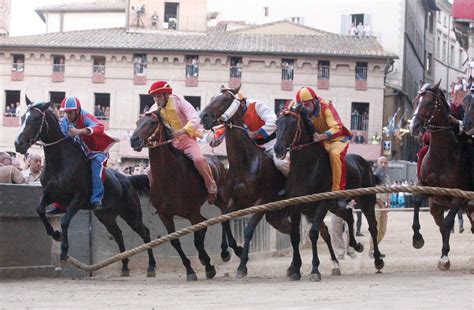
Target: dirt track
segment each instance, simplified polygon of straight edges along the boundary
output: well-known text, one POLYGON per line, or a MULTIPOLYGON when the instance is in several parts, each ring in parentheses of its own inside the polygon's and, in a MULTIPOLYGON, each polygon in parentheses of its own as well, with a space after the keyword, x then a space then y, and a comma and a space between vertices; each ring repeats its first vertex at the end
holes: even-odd
MULTIPOLYGON (((328 308, 377 308, 384 307, 389 309, 426 308, 473 309, 474 301, 474 236, 469 232, 470 224, 466 223, 466 231, 459 235, 456 220, 456 233, 451 236, 451 270, 447 272, 438 271, 437 266, 441 245, 440 236, 431 217, 425 212, 421 217, 425 246, 418 251, 411 247, 411 213, 389 213, 389 229, 381 245, 381 251, 387 255, 382 275, 376 273, 371 260, 367 258, 368 240, 367 235, 359 238, 367 248, 354 259, 347 258, 341 261, 342 276, 336 277, 330 275, 329 257, 323 246, 320 257, 323 280, 319 283, 309 282, 311 252, 307 249, 302 251, 303 258, 302 281, 290 283, 284 275, 291 258, 290 254, 281 254, 265 259, 252 258, 249 264, 249 277, 242 280, 234 279, 236 261, 217 267, 218 273, 215 281, 201 280, 195 283, 187 283, 184 279, 184 268, 174 272, 159 272, 156 278, 145 278, 142 270, 134 270, 130 278, 121 278, 114 275, 105 275, 84 279, 35 279, 0 282, 0 308, 10 309, 15 308, 102 308, 124 309, 179 308, 203 309, 227 307, 236 308, 286 308, 290 307, 308 308, 316 306, 328 308)), ((202 280, 204 276, 202 271, 197 275, 202 280)))

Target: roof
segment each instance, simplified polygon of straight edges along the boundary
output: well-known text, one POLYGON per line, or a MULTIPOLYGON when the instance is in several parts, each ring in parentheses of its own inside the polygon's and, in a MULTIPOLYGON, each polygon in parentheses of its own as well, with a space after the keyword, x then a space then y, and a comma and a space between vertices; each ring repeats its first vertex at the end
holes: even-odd
POLYGON ((319 55, 350 57, 379 58, 397 58, 396 55, 386 52, 375 37, 368 37, 348 36, 328 33, 323 35, 253 34, 230 33, 223 31, 210 31, 206 33, 190 32, 159 31, 153 32, 127 32, 125 28, 109 28, 44 34, 40 35, 0 38, 0 48, 20 48, 89 49, 157 51, 192 52, 203 52, 276 55, 288 56, 319 55))
POLYGON ((106 11, 111 12, 125 12, 126 5, 124 1, 118 0, 112 0, 110 1, 79 2, 66 3, 44 6, 38 7, 34 10, 45 23, 46 19, 44 15, 45 12, 102 12, 106 11))

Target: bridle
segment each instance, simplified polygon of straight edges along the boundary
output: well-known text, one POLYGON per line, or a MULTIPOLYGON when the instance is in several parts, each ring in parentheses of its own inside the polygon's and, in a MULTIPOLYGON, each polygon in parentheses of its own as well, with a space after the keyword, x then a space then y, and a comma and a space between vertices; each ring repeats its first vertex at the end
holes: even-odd
MULTIPOLYGON (((164 130, 164 126, 160 126, 160 120, 158 116, 158 115, 153 112, 153 113, 146 114, 149 115, 155 119, 156 119, 158 124, 154 131, 148 138, 144 139, 145 143, 144 143, 143 147, 150 148, 155 148, 164 145, 168 144, 174 141, 174 138, 172 139, 167 140, 163 141, 165 137, 164 130)), ((158 112, 159 114, 159 109, 158 112)))
POLYGON ((279 117, 283 117, 285 115, 290 115, 296 118, 297 122, 297 125, 295 133, 293 137, 292 141, 287 149, 287 151, 301 150, 302 149, 315 143, 317 143, 314 141, 303 144, 297 144, 301 137, 302 129, 302 118, 301 114, 292 111, 288 109, 283 109, 280 113, 279 117))
POLYGON ((440 112, 443 104, 442 100, 438 94, 432 91, 428 90, 424 90, 418 94, 418 96, 413 100, 415 101, 426 93, 433 95, 435 99, 434 104, 434 109, 432 109, 428 115, 424 115, 417 113, 413 114, 414 119, 417 118, 423 123, 422 128, 430 132, 436 132, 444 130, 448 130, 451 129, 451 126, 441 126, 433 124, 434 119, 436 114, 436 112, 440 112))
MULTIPOLYGON (((220 124, 224 124, 225 127, 232 129, 232 128, 236 128, 241 130, 247 133, 247 129, 241 126, 234 125, 230 119, 231 119, 233 115, 237 112, 238 108, 238 106, 234 106, 233 103, 229 107, 219 118, 215 119, 213 119, 214 125, 215 126, 216 126, 220 124)), ((234 93, 227 89, 220 93, 222 94, 226 92, 230 94, 234 99, 236 98, 234 93)))
POLYGON ((46 143, 40 140, 38 141, 39 137, 42 136, 42 131, 45 126, 46 130, 45 136, 49 131, 49 125, 47 121, 46 120, 46 113, 43 111, 35 107, 30 107, 29 110, 34 110, 38 112, 42 115, 41 125, 39 129, 34 138, 30 139, 29 144, 30 145, 36 144, 43 147, 47 147, 52 146, 59 143, 69 137, 67 136, 62 137, 58 140, 51 143, 46 143))

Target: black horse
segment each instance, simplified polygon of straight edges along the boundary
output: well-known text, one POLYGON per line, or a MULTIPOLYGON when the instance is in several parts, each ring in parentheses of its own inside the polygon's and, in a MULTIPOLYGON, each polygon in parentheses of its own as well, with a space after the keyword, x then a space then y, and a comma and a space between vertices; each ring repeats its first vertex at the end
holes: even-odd
MULTIPOLYGON (((290 197, 294 197, 323 192, 331 191, 332 175, 329 156, 322 143, 312 141, 313 134, 315 129, 306 110, 299 104, 289 110, 284 110, 277 120, 277 141, 275 145, 275 154, 280 158, 284 158, 287 152, 290 151, 291 159, 290 173, 287 179, 287 192, 290 197)), ((310 237, 312 244, 313 255, 311 280, 320 282, 321 278, 319 270, 319 260, 317 250, 317 241, 321 224, 328 210, 343 215, 333 201, 323 201, 317 207, 313 206, 319 203, 313 203, 301 206, 302 212, 311 222, 310 237)), ((369 165, 361 156, 349 154, 346 158, 347 176, 347 189, 375 186, 376 180, 369 165)), ((374 249, 375 267, 379 270, 383 268, 384 264, 377 245, 377 227, 374 209, 376 200, 375 195, 354 197, 367 219, 371 236, 374 241, 374 249)), ((353 219, 348 218, 347 214, 343 217, 349 224, 350 245, 358 252, 363 251, 363 246, 355 240, 353 233, 353 219)), ((300 278, 301 259, 298 250, 294 248, 295 252, 290 272, 296 278, 300 278)), ((295 245, 299 245, 299 231, 292 231, 291 240, 295 245)), ((353 213, 349 210, 351 218, 353 213)))
MULTIPOLYGON (((22 125, 19 133, 15 141, 15 148, 18 153, 25 154, 32 144, 38 141, 44 142, 45 166, 41 176, 41 183, 43 187, 43 193, 37 211, 45 226, 48 235, 57 241, 61 241, 61 249, 60 260, 66 260, 68 256, 68 228, 71 220, 80 209, 92 209, 89 200, 91 193, 91 171, 90 162, 86 157, 79 144, 75 143, 71 137, 62 134, 57 117, 49 108, 51 103, 40 102, 33 104, 27 97, 28 109, 22 120, 22 125), (48 205, 57 201, 68 208, 61 220, 62 233, 53 229, 46 216, 45 209, 48 205)), ((128 177, 112 169, 107 169, 104 186, 105 192, 103 203, 105 209, 95 212, 96 216, 114 238, 118 245, 121 253, 125 251, 122 232, 116 222, 117 215, 123 218, 132 229, 147 243, 151 241, 149 229, 143 224, 142 213, 137 190, 145 190, 149 183, 147 175, 128 177)), ((147 276, 155 276, 156 262, 151 249, 148 250, 149 262, 147 276)), ((128 259, 123 259, 122 264, 122 276, 129 275, 128 259)))

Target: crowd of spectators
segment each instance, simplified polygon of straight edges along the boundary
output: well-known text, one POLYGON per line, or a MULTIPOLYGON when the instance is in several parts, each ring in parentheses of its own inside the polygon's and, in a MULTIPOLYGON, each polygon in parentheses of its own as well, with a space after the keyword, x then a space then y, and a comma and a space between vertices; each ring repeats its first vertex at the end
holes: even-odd
POLYGON ((109 106, 105 106, 98 104, 96 106, 95 104, 94 115, 95 117, 100 120, 109 120, 110 116, 110 108, 109 106))
POLYGON ((356 26, 356 22, 352 22, 351 26, 349 30, 349 35, 356 36, 371 36, 371 28, 369 24, 367 22, 365 25, 361 22, 359 22, 356 26))

